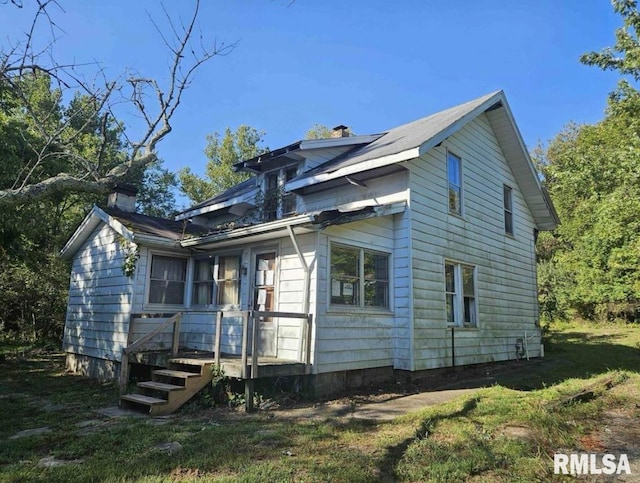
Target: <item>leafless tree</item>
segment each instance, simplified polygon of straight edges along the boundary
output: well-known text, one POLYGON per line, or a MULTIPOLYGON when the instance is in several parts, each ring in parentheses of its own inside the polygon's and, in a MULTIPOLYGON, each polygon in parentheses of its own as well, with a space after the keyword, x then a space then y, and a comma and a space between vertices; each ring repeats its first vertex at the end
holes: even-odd
MULTIPOLYGON (((156 145, 172 131, 171 121, 196 70, 204 63, 216 56, 229 54, 237 44, 216 44, 208 47, 204 45, 202 35, 196 25, 200 6, 196 0, 192 14, 187 22, 174 18, 162 4, 162 12, 168 26, 163 30, 150 14, 150 18, 171 58, 168 83, 164 85, 151 78, 126 72, 116 79, 109 79, 99 64, 60 63, 53 54, 55 43, 64 33, 56 23, 52 10, 64 11, 57 0, 37 0, 37 11, 23 40, 0 51, 0 82, 19 98, 23 116, 28 119, 31 128, 36 130, 39 143, 32 143, 26 134, 23 139, 29 150, 29 160, 15 176, 11 186, 0 187, 0 205, 22 203, 45 197, 55 192, 103 192, 134 169, 147 166, 157 159, 156 145), (98 121, 96 129, 101 139, 101 146, 89 157, 73 148, 85 125, 70 127, 74 115, 64 117, 57 122, 50 122, 56 113, 35 105, 23 87, 25 78, 46 75, 55 86, 57 95, 68 98, 67 93, 79 92, 91 100, 89 117, 85 111, 86 123, 98 121), (123 102, 133 107, 142 125, 138 139, 131 139, 123 132, 125 155, 118 160, 106 159, 111 154, 107 150, 110 120, 117 119, 113 110, 122 107, 123 102), (35 175, 47 171, 47 165, 60 157, 70 160, 73 168, 43 178, 35 175), (49 40, 43 48, 36 48, 36 31, 49 28, 49 40), (86 81, 87 69, 93 73, 93 80, 86 81)), ((23 8, 22 0, 0 0, 1 8, 23 8)))

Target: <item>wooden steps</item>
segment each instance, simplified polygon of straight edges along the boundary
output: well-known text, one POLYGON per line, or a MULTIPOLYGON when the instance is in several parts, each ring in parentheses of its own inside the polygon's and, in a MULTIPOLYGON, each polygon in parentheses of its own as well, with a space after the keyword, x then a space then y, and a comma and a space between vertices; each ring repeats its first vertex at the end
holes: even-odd
POLYGON ((141 410, 152 415, 163 415, 170 414, 177 410, 196 394, 210 383, 212 379, 211 365, 214 363, 210 360, 177 358, 169 360, 167 369, 153 370, 152 375, 152 380, 137 383, 135 392, 120 396, 120 406, 141 410))

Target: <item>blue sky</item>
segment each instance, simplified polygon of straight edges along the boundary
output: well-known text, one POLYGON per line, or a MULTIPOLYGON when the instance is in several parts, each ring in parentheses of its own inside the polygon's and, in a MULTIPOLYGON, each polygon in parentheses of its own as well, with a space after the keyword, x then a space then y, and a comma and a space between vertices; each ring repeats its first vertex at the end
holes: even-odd
MULTIPOLYGON (((214 58, 199 70, 173 122, 174 130, 158 147, 167 168, 174 170, 187 166, 201 173, 207 160, 203 153, 207 134, 245 123, 266 132, 265 145, 274 149, 301 138, 314 123, 349 125, 357 135, 378 132, 503 88, 528 147, 550 139, 568 122, 595 122, 602 118, 607 94, 615 87, 616 75, 580 65, 579 54, 614 44, 614 30, 622 23, 606 0, 475 0, 408 0, 404 1, 264 0, 211 0, 202 3, 199 24, 205 40, 239 44, 228 56, 214 58)), ((123 0, 77 2, 58 0, 66 12, 54 12, 56 20, 65 33, 55 48, 59 61, 98 62, 113 76, 129 67, 162 81, 166 79, 168 56, 146 13, 163 23, 159 2, 148 0, 123 0)), ((0 29, 2 46, 28 28, 29 9, 0 4, 0 29)), ((166 8, 172 15, 188 17, 192 2, 166 1, 166 8)), ((135 133, 135 119, 123 114, 131 132, 135 133)))

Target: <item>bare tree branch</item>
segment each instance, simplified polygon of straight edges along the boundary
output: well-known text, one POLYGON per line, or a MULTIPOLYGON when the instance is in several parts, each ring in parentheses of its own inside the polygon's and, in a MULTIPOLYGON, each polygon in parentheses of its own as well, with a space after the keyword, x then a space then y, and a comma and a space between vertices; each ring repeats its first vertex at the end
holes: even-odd
MULTIPOLYGON (((50 13, 52 7, 62 10, 57 0, 37 0, 37 9, 23 43, 14 45, 6 51, 0 51, 0 85, 5 84, 20 101, 25 123, 38 134, 35 140, 29 134, 22 135, 23 143, 31 154, 28 160, 16 174, 10 188, 0 189, 0 203, 22 203, 42 198, 59 191, 92 193, 103 192, 133 170, 146 167, 157 159, 156 146, 172 129, 171 120, 181 102, 184 91, 188 88, 197 69, 213 57, 230 53, 238 44, 214 44, 209 48, 204 47, 201 34, 196 27, 200 6, 199 0, 195 0, 194 11, 187 22, 176 21, 162 4, 162 10, 167 26, 164 30, 149 14, 152 23, 171 58, 167 85, 162 85, 154 79, 139 75, 128 75, 121 79, 109 80, 98 65, 97 77, 101 77, 101 87, 86 81, 82 73, 86 67, 98 64, 58 63, 53 54, 53 48, 62 31, 50 13), (133 139, 115 123, 114 107, 124 102, 133 106, 143 126, 141 135, 133 139), (32 99, 27 81, 45 78, 56 84, 49 111, 32 99), (70 97, 66 93, 81 93, 85 98, 77 113, 69 109, 60 113, 57 96, 70 97), (90 128, 99 134, 99 142, 92 154, 81 153, 76 146, 90 128), (114 160, 108 145, 115 129, 125 144, 121 161, 114 160), (44 21, 50 28, 50 41, 42 50, 35 47, 36 33, 44 21), (59 159, 66 159, 73 169, 42 178, 42 174, 59 159)), ((10 1, 21 9, 22 3, 18 0, 10 1)))

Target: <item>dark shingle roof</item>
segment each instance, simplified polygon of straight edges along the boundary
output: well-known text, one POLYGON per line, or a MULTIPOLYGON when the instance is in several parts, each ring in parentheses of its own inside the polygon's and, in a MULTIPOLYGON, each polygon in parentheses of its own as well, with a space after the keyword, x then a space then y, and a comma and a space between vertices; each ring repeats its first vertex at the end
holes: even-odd
POLYGON ((186 237, 206 235, 211 229, 204 226, 185 221, 175 221, 167 219, 135 213, 128 212, 115 208, 103 208, 104 212, 116 219, 135 234, 141 234, 157 236, 171 240, 181 240, 186 237))

